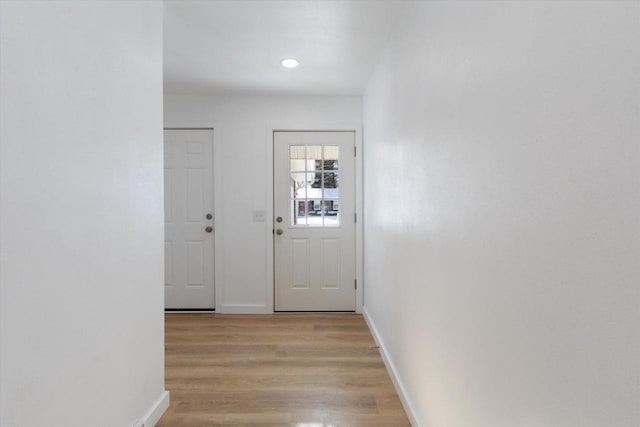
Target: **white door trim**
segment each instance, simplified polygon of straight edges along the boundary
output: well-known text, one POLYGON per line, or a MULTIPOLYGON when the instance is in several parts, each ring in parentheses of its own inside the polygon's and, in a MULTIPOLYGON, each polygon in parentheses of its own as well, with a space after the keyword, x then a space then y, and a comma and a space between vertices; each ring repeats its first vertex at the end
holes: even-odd
POLYGON ((266 200, 266 207, 265 230, 267 245, 266 251, 267 257, 267 292, 268 298, 267 305, 273 313, 274 305, 274 266, 273 201, 274 192, 273 183, 273 132, 278 131, 350 131, 355 132, 355 142, 357 153, 355 160, 355 178, 356 182, 355 193, 355 204, 357 219, 355 230, 356 239, 355 250, 357 288, 356 293, 356 313, 362 313, 364 293, 363 266, 363 221, 364 217, 363 208, 363 149, 362 124, 353 122, 339 123, 284 123, 269 124, 266 129, 265 141, 266 149, 266 168, 267 174, 265 179, 268 184, 268 194, 266 200))
POLYGON ((223 244, 223 227, 218 227, 217 224, 223 224, 222 217, 222 191, 223 163, 222 148, 223 146, 221 138, 222 134, 221 127, 218 123, 206 121, 164 121, 164 129, 208 129, 212 130, 213 136, 213 151, 214 161, 213 165, 214 197, 214 274, 214 289, 215 311, 219 313, 224 303, 223 292, 224 287, 222 282, 223 276, 224 255, 223 244))

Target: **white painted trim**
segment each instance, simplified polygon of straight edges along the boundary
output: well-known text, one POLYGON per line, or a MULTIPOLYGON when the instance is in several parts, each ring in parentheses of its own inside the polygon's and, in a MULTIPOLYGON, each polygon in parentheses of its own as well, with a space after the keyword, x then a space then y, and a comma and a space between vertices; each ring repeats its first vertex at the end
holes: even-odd
POLYGON ((214 167, 213 175, 214 185, 214 295, 214 309, 218 311, 217 307, 222 305, 224 301, 224 268, 223 221, 223 181, 224 173, 222 127, 220 124, 214 121, 164 121, 164 128, 193 128, 212 129, 213 133, 213 145, 214 167))
POLYGON ((152 406, 142 419, 144 427, 154 427, 158 422, 164 413, 168 409, 170 402, 170 395, 169 391, 163 391, 160 397, 152 406))
POLYGON ((164 315, 170 314, 215 314, 215 310, 165 310, 164 315))
POLYGON ((219 310, 216 310, 216 313, 223 314, 272 314, 273 310, 271 306, 266 305, 262 304, 219 304, 219 310))
POLYGON ((356 266, 356 278, 358 285, 356 292, 356 313, 362 313, 364 302, 364 278, 363 235, 364 231, 363 224, 364 213, 363 208, 363 150, 362 123, 347 122, 337 123, 316 123, 312 122, 298 123, 285 123, 273 123, 267 126, 265 136, 267 169, 266 182, 268 183, 267 190, 265 224, 265 232, 267 236, 267 246, 266 250, 267 258, 267 306, 274 312, 274 255, 273 226, 274 222, 273 213, 273 132, 278 130, 285 131, 351 131, 355 132, 355 141, 357 153, 355 161, 355 175, 356 179, 355 196, 355 204, 357 219, 355 230, 356 236, 355 254, 356 266))
POLYGON ((364 202, 363 198, 364 192, 363 179, 364 181, 363 142, 363 136, 362 127, 355 128, 355 140, 356 148, 355 169, 356 185, 355 189, 356 193, 355 207, 357 216, 357 220, 355 229, 356 237, 356 244, 355 248, 357 289, 356 292, 356 313, 362 313, 364 305, 364 211, 364 202))
POLYGON ((379 334, 374 322, 367 310, 364 306, 362 312, 363 316, 378 347, 381 356, 400 399, 403 407, 412 426, 415 427, 420 427, 424 424, 420 423, 417 415, 408 393, 401 379, 398 374, 397 370, 393 361, 390 357, 383 340, 379 334))
POLYGON ((267 237, 265 250, 266 258, 266 285, 265 294, 267 297, 266 304, 272 314, 275 312, 275 305, 274 296, 275 292, 274 283, 274 236, 273 232, 274 228, 274 205, 273 200, 274 194, 273 181, 274 183, 273 152, 274 147, 273 142, 273 127, 267 126, 265 133, 266 173, 265 180, 267 187, 265 205, 265 227, 264 231, 267 237))

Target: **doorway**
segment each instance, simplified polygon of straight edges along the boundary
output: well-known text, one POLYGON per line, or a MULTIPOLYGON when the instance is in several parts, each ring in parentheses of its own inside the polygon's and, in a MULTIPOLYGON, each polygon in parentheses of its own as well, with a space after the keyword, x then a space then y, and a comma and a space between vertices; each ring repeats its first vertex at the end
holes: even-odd
POLYGON ((164 130, 164 180, 165 202, 165 310, 211 310, 215 309, 214 290, 214 252, 213 129, 183 129, 172 128, 164 130))
POLYGON ((355 173, 355 131, 273 131, 274 158, 274 311, 355 311, 356 306, 355 173))

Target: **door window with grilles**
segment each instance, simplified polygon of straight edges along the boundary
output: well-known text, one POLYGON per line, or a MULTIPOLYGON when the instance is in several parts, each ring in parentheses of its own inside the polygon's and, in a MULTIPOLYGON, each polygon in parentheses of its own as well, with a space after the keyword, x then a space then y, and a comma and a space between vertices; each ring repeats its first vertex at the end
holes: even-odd
POLYGON ((338 145, 289 145, 290 200, 290 225, 305 227, 335 227, 340 225, 339 149, 338 145))

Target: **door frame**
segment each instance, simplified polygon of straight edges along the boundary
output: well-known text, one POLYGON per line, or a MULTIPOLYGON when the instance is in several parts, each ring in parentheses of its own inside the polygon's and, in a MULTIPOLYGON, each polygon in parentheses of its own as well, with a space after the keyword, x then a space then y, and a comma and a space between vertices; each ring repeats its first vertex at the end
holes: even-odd
POLYGON ((356 152, 355 161, 355 206, 357 221, 355 225, 355 261, 357 286, 356 290, 355 313, 362 313, 364 301, 364 256, 363 234, 364 230, 363 193, 363 152, 362 123, 348 122, 339 123, 281 123, 271 124, 267 126, 265 138, 267 168, 267 175, 265 179, 268 184, 268 196, 266 201, 265 232, 267 236, 267 294, 268 298, 267 305, 275 313, 275 302, 274 237, 274 205, 273 201, 274 195, 274 131, 287 131, 308 132, 319 131, 354 132, 356 152))
POLYGON ((198 130, 212 130, 213 160, 213 201, 214 207, 213 211, 214 221, 214 259, 212 260, 214 268, 214 311, 217 312, 222 302, 222 287, 218 285, 222 283, 223 274, 223 227, 218 227, 218 224, 222 224, 222 211, 221 207, 222 199, 222 158, 221 127, 218 123, 210 121, 165 121, 163 125, 163 131, 168 129, 183 130, 197 129, 198 130))

